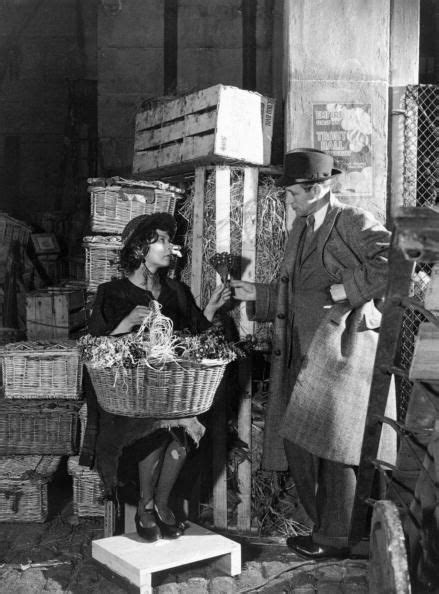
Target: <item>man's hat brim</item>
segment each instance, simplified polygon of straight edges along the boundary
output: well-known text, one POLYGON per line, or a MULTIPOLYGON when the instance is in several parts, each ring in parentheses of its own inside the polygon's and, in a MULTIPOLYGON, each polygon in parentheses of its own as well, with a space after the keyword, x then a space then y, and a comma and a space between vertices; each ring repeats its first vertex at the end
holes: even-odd
POLYGON ((275 185, 279 187, 287 187, 293 185, 305 183, 320 183, 326 180, 330 179, 343 173, 343 171, 334 167, 331 171, 331 175, 322 177, 314 178, 300 178, 290 177, 283 175, 277 180, 276 179, 275 185))

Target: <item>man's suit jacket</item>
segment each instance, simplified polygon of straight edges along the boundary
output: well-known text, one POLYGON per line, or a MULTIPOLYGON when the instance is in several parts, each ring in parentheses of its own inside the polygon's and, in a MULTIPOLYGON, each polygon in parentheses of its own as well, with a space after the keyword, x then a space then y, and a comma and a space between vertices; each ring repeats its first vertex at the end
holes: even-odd
MULTIPOLYGON (((332 196, 314 248, 320 254, 323 266, 334 283, 344 283, 349 303, 330 308, 317 330, 298 378, 292 372, 288 365, 290 352, 295 356, 295 345, 292 341, 292 326, 294 322, 293 297, 293 275, 299 238, 305 222, 301 217, 295 220, 287 243, 278 281, 268 285, 257 284, 256 289, 256 302, 247 304, 249 319, 274 322, 269 401, 267 405, 264 436, 263 467, 267 470, 285 470, 287 466, 283 445, 284 436, 312 452, 337 461, 353 464, 357 463, 361 444, 371 376, 374 360, 380 316, 372 300, 384 297, 387 281, 387 252, 391 234, 366 211, 339 202, 332 196), (324 435, 320 429, 316 432, 317 420, 328 418, 328 412, 336 411, 331 417, 331 430, 324 435), (328 371, 336 364, 335 382, 330 381, 328 371), (349 429, 355 426, 355 436, 349 429)), ((310 302, 310 317, 314 311, 310 302)))

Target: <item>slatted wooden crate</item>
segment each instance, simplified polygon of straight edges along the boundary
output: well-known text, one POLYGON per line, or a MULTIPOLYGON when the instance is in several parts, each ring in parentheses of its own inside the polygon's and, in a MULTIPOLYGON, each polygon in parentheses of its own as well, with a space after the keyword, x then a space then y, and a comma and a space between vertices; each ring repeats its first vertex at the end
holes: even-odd
POLYGON ((49 287, 49 288, 31 292, 26 296, 26 327, 28 340, 55 339, 68 339, 73 335, 77 335, 86 325, 87 321, 85 303, 85 291, 81 289, 73 289, 62 287, 49 287))
POLYGON ((78 411, 80 403, 76 401, 16 401, 0 400, 0 456, 23 455, 71 455, 78 453, 78 411))
POLYGON ((68 473, 73 477, 73 512, 80 517, 100 516, 104 516, 104 491, 102 482, 98 473, 86 467, 79 465, 79 456, 69 457, 68 464, 68 473))
POLYGON ((35 341, 11 343, 2 347, 0 351, 2 370, 4 395, 6 399, 77 399, 81 396, 82 382, 82 365, 79 358, 79 353, 74 340, 63 340, 65 341, 53 342, 35 341))
POLYGON ((83 238, 83 246, 85 250, 86 261, 85 262, 85 280, 88 292, 95 292, 100 284, 109 281, 113 278, 120 278, 122 275, 119 269, 119 255, 122 245, 120 237, 116 236, 105 236, 97 235, 95 236, 88 236, 83 238))
POLYGON ((191 170, 195 165, 232 161, 238 161, 258 165, 270 165, 274 107, 274 100, 256 93, 229 86, 217 85, 174 100, 159 103, 138 113, 136 119, 133 173, 147 178, 159 174, 163 176, 191 170))
POLYGON ((13 241, 18 241, 21 245, 25 246, 27 243, 31 233, 31 229, 24 223, 10 216, 4 212, 0 212, 0 243, 2 244, 9 243, 13 241))

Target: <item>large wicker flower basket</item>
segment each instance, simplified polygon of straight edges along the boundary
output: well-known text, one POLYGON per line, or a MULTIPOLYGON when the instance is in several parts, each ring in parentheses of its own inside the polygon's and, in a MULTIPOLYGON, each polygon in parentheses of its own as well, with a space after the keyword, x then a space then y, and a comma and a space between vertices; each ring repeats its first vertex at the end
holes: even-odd
POLYGON ((99 474, 95 471, 83 466, 79 466, 79 456, 69 457, 68 464, 68 473, 73 477, 73 513, 80 517, 104 516, 104 489, 99 474))
POLYGON ((55 343, 47 342, 20 342, 7 344, 1 348, 0 353, 2 368, 3 386, 5 398, 10 399, 78 399, 81 393, 82 375, 82 367, 75 341, 65 341, 55 343))
POLYGON ((153 181, 150 186, 142 187, 126 187, 122 186, 90 187, 91 203, 91 227, 93 232, 98 232, 121 234, 127 222, 140 215, 147 215, 159 212, 166 212, 173 215, 175 210, 176 196, 174 192, 155 188, 153 181))
POLYGON ((97 369, 86 364, 100 405, 105 411, 123 416, 136 417, 171 418, 192 416, 204 413, 211 407, 216 392, 228 362, 222 360, 208 361, 199 363, 187 361, 170 362, 157 369, 141 364, 136 367, 117 371, 113 368, 97 369))

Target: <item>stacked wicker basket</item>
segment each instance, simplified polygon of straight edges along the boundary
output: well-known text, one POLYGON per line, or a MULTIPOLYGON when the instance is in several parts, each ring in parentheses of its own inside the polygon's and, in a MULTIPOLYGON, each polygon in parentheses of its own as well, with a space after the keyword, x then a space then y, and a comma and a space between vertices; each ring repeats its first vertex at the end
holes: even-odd
POLYGON ((80 405, 82 372, 79 354, 74 341, 48 342, 30 342, 10 342, 0 347, 3 387, 0 403, 0 521, 34 522, 44 522, 48 513, 47 485, 59 465, 62 456, 76 454, 78 447, 78 410, 80 405))
POLYGON ((102 178, 89 179, 91 229, 96 235, 84 237, 83 244, 85 251, 85 275, 88 291, 94 294, 99 284, 120 276, 118 265, 118 257, 122 245, 120 237, 124 228, 128 222, 139 215, 163 212, 174 214, 177 199, 181 191, 177 188, 159 181, 146 182, 112 178, 106 180, 102 178))

